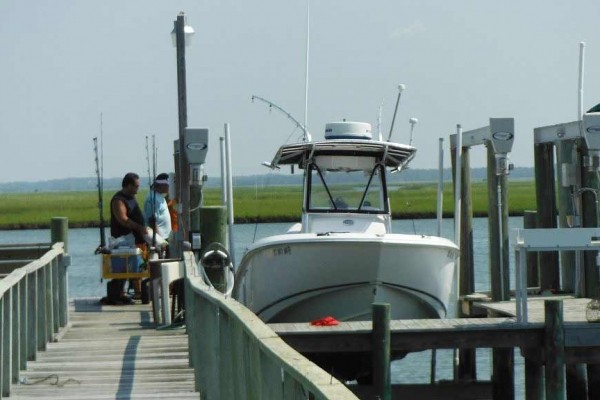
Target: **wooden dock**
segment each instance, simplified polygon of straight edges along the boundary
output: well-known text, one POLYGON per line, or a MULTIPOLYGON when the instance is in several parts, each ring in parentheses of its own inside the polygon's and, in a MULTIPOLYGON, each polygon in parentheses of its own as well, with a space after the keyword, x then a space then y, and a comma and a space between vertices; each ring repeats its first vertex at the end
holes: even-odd
POLYGON ((188 348, 188 338, 184 329, 157 329, 151 318, 152 313, 150 305, 100 306, 98 299, 77 299, 72 302, 70 308, 70 324, 59 336, 59 341, 48 343, 46 351, 38 353, 36 361, 28 362, 26 371, 20 373, 20 383, 13 385, 10 398, 19 399, 156 399, 199 399, 200 395, 194 390, 194 370, 189 367, 188 348))

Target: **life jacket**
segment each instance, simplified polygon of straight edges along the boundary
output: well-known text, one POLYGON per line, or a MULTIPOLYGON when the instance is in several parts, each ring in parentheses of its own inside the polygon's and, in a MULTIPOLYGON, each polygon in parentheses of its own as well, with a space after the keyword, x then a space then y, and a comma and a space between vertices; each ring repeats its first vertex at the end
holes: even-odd
POLYGON ((176 208, 177 204, 176 200, 174 199, 170 199, 167 203, 168 208, 171 220, 171 226, 172 232, 177 232, 178 230, 178 216, 176 208))

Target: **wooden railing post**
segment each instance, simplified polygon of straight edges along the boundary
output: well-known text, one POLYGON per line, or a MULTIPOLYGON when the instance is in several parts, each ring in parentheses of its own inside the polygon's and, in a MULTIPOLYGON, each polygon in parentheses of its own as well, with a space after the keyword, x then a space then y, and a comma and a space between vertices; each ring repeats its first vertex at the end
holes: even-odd
POLYGON ((39 294, 37 288, 37 271, 27 274, 27 308, 28 312, 27 317, 27 330, 28 334, 27 339, 27 361, 35 361, 37 352, 39 332, 37 328, 38 324, 39 304, 39 294))
POLYGON ((8 289, 1 298, 2 302, 2 355, 1 360, 2 364, 1 383, 2 388, 0 396, 5 397, 10 396, 10 390, 12 370, 12 357, 11 353, 12 341, 12 315, 11 311, 12 305, 12 289, 8 289))
POLYGON ((64 249, 65 253, 68 253, 68 217, 53 217, 51 220, 51 242, 52 244, 60 242, 64 243, 64 249))
POLYGON ((51 220, 51 241, 53 244, 61 242, 64 244, 64 254, 57 258, 57 263, 53 272, 53 278, 54 302, 56 303, 54 306, 54 330, 58 333, 58 327, 65 327, 68 323, 68 307, 69 303, 68 294, 68 288, 67 269, 70 263, 70 258, 68 255, 68 218, 64 217, 53 217, 51 220))
POLYGON ((20 361, 19 366, 20 370, 25 370, 27 365, 29 340, 28 335, 28 320, 30 312, 28 309, 28 277, 26 274, 19 284, 20 322, 19 328, 20 344, 20 352, 19 357, 20 361))
POLYGON ((11 349, 12 356, 11 359, 12 364, 11 379, 11 383, 18 383, 19 378, 20 356, 20 337, 19 333, 20 319, 19 290, 19 284, 15 284, 11 289, 12 314, 11 327, 11 340, 12 338, 11 349))

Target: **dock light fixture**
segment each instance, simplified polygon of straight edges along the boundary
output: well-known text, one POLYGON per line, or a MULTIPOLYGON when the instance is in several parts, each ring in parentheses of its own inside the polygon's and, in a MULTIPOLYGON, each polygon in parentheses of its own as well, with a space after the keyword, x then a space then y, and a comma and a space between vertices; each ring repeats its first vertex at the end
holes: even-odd
MULTIPOLYGON (((185 46, 188 47, 192 44, 192 40, 193 36, 195 33, 195 31, 193 27, 189 25, 187 25, 187 17, 185 17, 184 13, 180 12, 179 16, 180 15, 184 16, 184 28, 183 26, 184 40, 185 46)), ((177 47, 177 33, 176 28, 175 26, 171 33, 172 43, 174 47, 177 47)))

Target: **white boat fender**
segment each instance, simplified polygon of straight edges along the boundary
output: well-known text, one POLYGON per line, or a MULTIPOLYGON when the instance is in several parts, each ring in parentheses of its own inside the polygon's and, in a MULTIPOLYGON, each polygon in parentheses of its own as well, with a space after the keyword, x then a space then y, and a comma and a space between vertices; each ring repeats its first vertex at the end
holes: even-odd
POLYGON ((226 297, 230 296, 232 292, 234 284, 234 270, 231 256, 225 247, 221 243, 215 242, 207 246, 206 250, 200 258, 200 264, 204 267, 203 271, 204 279, 207 280, 208 278, 204 272, 204 269, 222 270, 223 272, 224 278, 226 285, 224 292, 223 292, 226 297))
POLYGON ((200 260, 203 267, 210 269, 221 269, 226 267, 231 264, 231 258, 226 248, 221 244, 216 242, 210 244, 207 249, 203 254, 200 260))

